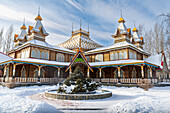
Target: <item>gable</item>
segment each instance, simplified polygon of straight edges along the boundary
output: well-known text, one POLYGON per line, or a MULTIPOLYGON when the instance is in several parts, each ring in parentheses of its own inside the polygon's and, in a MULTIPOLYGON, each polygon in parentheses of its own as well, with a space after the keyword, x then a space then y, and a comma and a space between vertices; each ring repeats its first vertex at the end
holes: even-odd
POLYGON ((81 51, 78 51, 76 54, 67 68, 66 70, 67 72, 70 67, 71 69, 71 66, 75 65, 73 64, 81 63, 88 67, 92 72, 93 72, 93 71, 87 60, 81 51))

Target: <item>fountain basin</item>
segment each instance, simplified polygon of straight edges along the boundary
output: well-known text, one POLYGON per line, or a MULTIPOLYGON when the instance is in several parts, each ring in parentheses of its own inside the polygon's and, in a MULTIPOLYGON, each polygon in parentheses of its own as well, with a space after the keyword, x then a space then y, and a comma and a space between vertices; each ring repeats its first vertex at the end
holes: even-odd
POLYGON ((45 97, 56 99, 69 100, 88 100, 97 99, 101 99, 108 98, 112 96, 112 92, 105 90, 96 90, 96 92, 91 94, 81 94, 83 93, 79 94, 71 94, 57 93, 57 90, 50 90, 45 92, 45 97))

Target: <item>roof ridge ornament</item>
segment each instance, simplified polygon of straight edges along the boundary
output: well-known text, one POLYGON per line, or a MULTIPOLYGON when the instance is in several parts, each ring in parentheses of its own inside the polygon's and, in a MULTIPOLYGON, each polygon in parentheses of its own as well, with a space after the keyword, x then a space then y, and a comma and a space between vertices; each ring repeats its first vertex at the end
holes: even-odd
POLYGON ((40 15, 40 7, 39 5, 38 12, 39 17, 40 15))
POLYGON ((81 24, 81 18, 80 21, 80 29, 81 31, 81 26, 82 22, 81 24))
POLYGON ((136 27, 136 23, 134 19, 134 27, 132 31, 134 32, 138 32, 138 29, 136 27))
POLYGON ((24 30, 26 30, 27 29, 25 25, 25 18, 24 18, 22 27, 19 29, 24 30))
POLYGON ((124 24, 125 21, 122 16, 122 8, 120 11, 121 15, 120 19, 118 21, 119 23, 123 22, 124 24))
POLYGON ((41 21, 42 19, 40 15, 40 6, 38 9, 38 15, 35 19, 37 22, 37 20, 41 21))

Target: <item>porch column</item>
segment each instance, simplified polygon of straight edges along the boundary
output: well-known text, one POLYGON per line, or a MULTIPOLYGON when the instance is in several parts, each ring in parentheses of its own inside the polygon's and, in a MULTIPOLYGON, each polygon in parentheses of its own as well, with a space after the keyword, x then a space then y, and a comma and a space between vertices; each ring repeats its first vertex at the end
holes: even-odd
POLYGON ((152 68, 150 66, 150 78, 152 78, 152 68))
POLYGON ((13 76, 11 77, 15 78, 16 65, 15 63, 13 66, 13 76))
POLYGON ((69 73, 69 77, 71 77, 72 71, 71 67, 70 66, 69 73))
POLYGON ((141 70, 142 78, 144 78, 144 74, 143 65, 141 65, 141 70))
POLYGON ((87 73, 87 77, 89 78, 90 77, 90 73, 89 68, 88 66, 87 73))
POLYGON ((7 66, 5 64, 4 71, 3 82, 5 82, 6 73, 7 69, 7 66))
POLYGON ((99 78, 103 77, 102 76, 102 71, 101 73, 102 68, 99 68, 99 78))
POLYGON ((58 68, 58 79, 60 76, 60 68, 58 68))
POLYGON ((118 77, 119 79, 121 75, 120 70, 121 67, 118 67, 118 77))
POLYGON ((118 83, 120 83, 120 75, 121 77, 120 68, 122 67, 117 67, 118 71, 118 83))
POLYGON ((38 66, 38 82, 40 82, 40 80, 41 68, 43 66, 38 66))

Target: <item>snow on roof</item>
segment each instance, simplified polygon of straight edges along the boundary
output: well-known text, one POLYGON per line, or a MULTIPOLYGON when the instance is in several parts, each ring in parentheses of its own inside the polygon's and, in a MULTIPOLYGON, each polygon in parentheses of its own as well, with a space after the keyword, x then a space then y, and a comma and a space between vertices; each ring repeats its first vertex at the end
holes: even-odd
POLYGON ((7 61, 14 59, 13 58, 1 52, 0 53, 0 63, 7 61))
POLYGON ((44 65, 42 64, 46 65, 44 64, 49 65, 63 66, 67 66, 70 64, 67 62, 62 62, 52 61, 40 59, 26 58, 20 58, 16 59, 13 59, 14 62, 23 62, 30 63, 41 64, 44 65))
POLYGON ((126 25, 122 22, 120 23, 119 24, 114 34, 112 35, 116 36, 117 34, 118 29, 120 32, 120 34, 128 34, 126 25))
POLYGON ((137 31, 134 31, 133 33, 133 37, 136 43, 137 42, 142 42, 142 40, 141 40, 139 35, 137 31))
POLYGON ((132 63, 132 64, 135 63, 144 63, 144 61, 142 60, 118 60, 114 61, 109 61, 101 62, 97 62, 89 63, 91 67, 92 66, 100 66, 113 65, 127 64, 132 63))
POLYGON ((124 42, 116 43, 110 46, 103 47, 92 50, 85 52, 85 54, 95 53, 103 51, 108 50, 108 51, 115 48, 124 47, 131 46, 135 48, 135 49, 140 51, 141 52, 145 52, 143 53, 149 54, 149 53, 140 48, 138 48, 134 45, 125 41, 124 42))
POLYGON ((144 61, 149 62, 156 65, 160 66, 160 68, 162 68, 161 64, 161 60, 162 54, 155 54, 157 55, 153 55, 144 60, 144 61))
POLYGON ((24 37, 27 33, 25 29, 22 29, 19 36, 15 39, 17 40, 18 39, 24 39, 24 37))
MULTIPOLYGON (((82 47, 84 49, 89 49, 87 50, 94 49, 99 47, 103 47, 102 46, 98 44, 94 41, 88 36, 82 35, 84 34, 78 35, 74 35, 73 33, 71 38, 70 38, 66 41, 62 43, 57 45, 57 46, 66 48, 71 49, 75 49, 79 47, 82 47)), ((74 32, 76 32, 79 33, 83 31, 83 32, 87 32, 83 30, 78 30, 74 32)))
POLYGON ((42 29, 43 33, 47 35, 48 35, 48 34, 42 24, 40 20, 37 20, 35 24, 34 25, 32 30, 38 32, 42 29))
POLYGON ((49 48, 55 49, 67 52, 75 53, 76 52, 65 48, 64 48, 51 45, 46 42, 33 39, 29 41, 20 46, 17 46, 17 47, 13 49, 17 50, 15 49, 19 49, 28 45, 33 44, 31 45, 36 45, 49 48))

